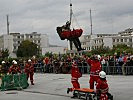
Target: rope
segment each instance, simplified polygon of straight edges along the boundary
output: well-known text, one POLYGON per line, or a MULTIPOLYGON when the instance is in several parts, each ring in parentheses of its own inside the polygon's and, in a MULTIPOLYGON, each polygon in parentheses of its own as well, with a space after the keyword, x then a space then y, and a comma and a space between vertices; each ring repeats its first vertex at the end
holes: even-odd
POLYGON ((81 28, 80 24, 78 23, 77 19, 73 13, 72 13, 76 23, 77 23, 78 27, 81 28))

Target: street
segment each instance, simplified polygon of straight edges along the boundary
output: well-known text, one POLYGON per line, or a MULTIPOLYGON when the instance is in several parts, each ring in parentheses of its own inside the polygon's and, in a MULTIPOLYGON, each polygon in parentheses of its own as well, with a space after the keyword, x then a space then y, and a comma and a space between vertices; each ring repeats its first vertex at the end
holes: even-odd
MULTIPOLYGON (((70 74, 44 74, 36 73, 34 76, 35 85, 28 85, 30 86, 26 89, 22 90, 18 90, 2 91, 0 93, 0 100, 74 100, 72 99, 71 99, 72 93, 67 94, 66 92, 68 87, 71 87, 71 78, 70 74)), ((110 93, 114 96, 114 100, 133 100, 133 76, 127 76, 111 75, 107 75, 108 85, 109 83, 110 93)), ((84 74, 79 80, 81 87, 81 88, 85 88, 89 87, 89 76, 88 74, 84 74)))

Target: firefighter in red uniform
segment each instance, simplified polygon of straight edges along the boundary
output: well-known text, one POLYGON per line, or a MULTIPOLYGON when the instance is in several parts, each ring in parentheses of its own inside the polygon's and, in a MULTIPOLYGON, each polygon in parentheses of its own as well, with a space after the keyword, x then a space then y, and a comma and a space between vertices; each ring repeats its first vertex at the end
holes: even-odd
POLYGON ((90 80, 89 81, 90 85, 90 89, 94 89, 94 82, 98 82, 97 81, 99 78, 99 71, 100 73, 102 66, 101 68, 101 64, 99 60, 101 58, 97 58, 100 56, 95 55, 91 58, 88 58, 87 61, 88 65, 89 63, 90 69, 90 80))
POLYGON ((25 65, 25 69, 24 70, 27 75, 27 81, 30 76, 31 85, 34 85, 33 80, 34 71, 34 67, 32 63, 31 59, 29 59, 27 64, 25 65))
POLYGON ((12 66, 10 66, 9 71, 8 70, 9 74, 14 74, 21 73, 20 67, 18 66, 16 61, 14 61, 12 66))
POLYGON ((107 94, 109 89, 106 78, 106 73, 103 71, 102 70, 99 74, 100 77, 97 82, 96 88, 96 92, 98 95, 99 96, 99 100, 108 100, 108 95, 107 94))
POLYGON ((79 79, 82 75, 80 72, 76 62, 74 61, 72 65, 71 74, 72 78, 71 79, 71 83, 73 84, 73 88, 69 88, 67 89, 67 93, 71 92, 75 89, 81 88, 80 87, 80 85, 78 81, 78 77, 79 79))

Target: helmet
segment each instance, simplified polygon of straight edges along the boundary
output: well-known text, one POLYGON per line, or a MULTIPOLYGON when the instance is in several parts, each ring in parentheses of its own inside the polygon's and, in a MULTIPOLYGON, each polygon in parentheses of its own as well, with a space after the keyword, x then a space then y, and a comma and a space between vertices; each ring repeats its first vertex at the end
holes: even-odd
POLYGON ((17 64, 16 60, 15 62, 14 60, 13 64, 17 64))
POLYGON ((103 71, 102 70, 99 74, 100 78, 106 78, 106 73, 103 71))
POLYGON ((98 60, 102 59, 101 58, 101 56, 99 55, 97 55, 98 60))
POLYGON ((31 62, 31 59, 29 59, 28 62, 31 62))
POLYGON ((11 62, 14 63, 16 61, 14 60, 11 62))
POLYGON ((2 61, 2 64, 5 64, 5 61, 2 61))

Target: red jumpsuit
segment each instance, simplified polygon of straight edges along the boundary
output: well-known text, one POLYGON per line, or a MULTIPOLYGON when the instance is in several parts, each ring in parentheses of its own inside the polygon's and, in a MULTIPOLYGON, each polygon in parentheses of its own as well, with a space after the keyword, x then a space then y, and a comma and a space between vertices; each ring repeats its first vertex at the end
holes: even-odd
POLYGON ((8 73, 9 71, 10 75, 11 73, 14 74, 21 73, 20 67, 15 65, 14 65, 10 66, 8 73))
POLYGON ((70 91, 73 91, 75 89, 80 88, 80 85, 78 81, 78 77, 79 79, 82 75, 79 71, 79 70, 78 66, 73 64, 72 66, 71 73, 72 78, 71 79, 71 83, 73 84, 73 88, 70 88, 70 91), (75 66, 76 66, 76 67, 75 68, 75 66))
POLYGON ((105 80, 100 79, 97 81, 96 90, 96 91, 99 95, 100 93, 100 100, 108 100, 108 98, 107 94, 109 89, 106 79, 105 80))
POLYGON ((25 69, 24 70, 27 75, 27 81, 30 75, 30 80, 32 85, 34 85, 33 80, 34 71, 34 67, 32 63, 30 63, 32 64, 28 63, 25 65, 25 69))
POLYGON ((90 85, 90 89, 94 89, 94 82, 98 82, 97 81, 99 78, 99 71, 100 73, 102 66, 101 68, 101 64, 100 61, 96 60, 91 60, 89 57, 87 61, 87 62, 90 66, 90 82, 89 80, 90 85))

